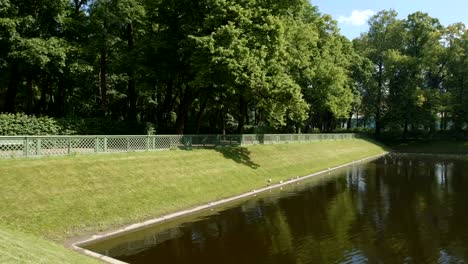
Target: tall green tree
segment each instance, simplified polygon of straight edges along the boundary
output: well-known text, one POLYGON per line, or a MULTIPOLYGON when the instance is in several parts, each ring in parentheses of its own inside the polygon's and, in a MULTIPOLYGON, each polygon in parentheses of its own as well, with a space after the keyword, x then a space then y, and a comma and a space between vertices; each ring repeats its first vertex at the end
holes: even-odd
POLYGON ((464 24, 461 23, 455 24, 448 27, 447 34, 445 39, 448 51, 448 66, 447 77, 444 83, 444 87, 449 96, 451 120, 453 121, 455 130, 460 131, 465 127, 468 122, 468 60, 468 30, 464 24))
POLYGON ((5 78, 9 78, 5 99, 4 111, 9 112, 23 111, 33 114, 33 104, 43 112, 53 115, 53 100, 47 98, 54 98, 54 89, 57 82, 57 73, 62 71, 65 65, 65 60, 68 47, 68 43, 60 38, 63 31, 63 19, 66 15, 68 5, 68 1, 48 1, 44 0, 31 3, 23 1, 3 1, 0 5, 0 12, 4 13, 0 19, 0 26, 2 33, 1 45, 3 46, 1 55, 4 67, 8 69, 8 74, 5 78), (36 103, 36 87, 40 89, 40 102, 36 103), (27 83, 23 93, 23 79, 27 83), (17 101, 19 95, 21 100, 17 101))
POLYGON ((400 38, 399 34, 402 33, 401 26, 397 19, 397 12, 393 10, 385 10, 378 13, 369 20, 369 24, 370 28, 368 32, 362 35, 358 42, 362 42, 355 46, 362 48, 358 51, 364 56, 370 59, 374 64, 374 83, 367 86, 369 96, 374 96, 371 100, 374 110, 373 117, 375 121, 375 131, 378 135, 382 129, 382 118, 386 108, 385 104, 386 88, 387 81, 386 76, 386 53, 391 50, 400 47, 400 38))
POLYGON ((194 54, 198 61, 208 63, 203 67, 207 70, 198 72, 192 85, 198 86, 209 80, 217 80, 212 76, 223 76, 221 83, 215 82, 217 87, 223 87, 225 94, 237 103, 237 107, 230 105, 238 124, 238 133, 242 133, 248 116, 249 105, 253 102, 266 121, 273 125, 284 125, 287 117, 301 121, 305 118, 305 112, 307 106, 302 98, 300 87, 287 73, 287 54, 284 23, 279 15, 282 11, 281 8, 288 8, 292 6, 276 5, 278 14, 271 14, 263 2, 257 1, 208 1, 209 11, 203 24, 206 29, 205 35, 194 35, 190 38, 196 41, 198 51, 194 54), (209 60, 200 59, 200 55, 209 56, 209 60))

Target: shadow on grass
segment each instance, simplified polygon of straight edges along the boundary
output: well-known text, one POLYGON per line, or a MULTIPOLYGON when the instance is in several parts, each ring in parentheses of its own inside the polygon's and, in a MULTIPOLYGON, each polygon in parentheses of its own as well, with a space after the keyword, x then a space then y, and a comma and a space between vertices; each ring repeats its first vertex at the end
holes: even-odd
POLYGON ((260 165, 252 161, 250 157, 251 152, 246 148, 242 147, 225 147, 221 148, 214 148, 214 150, 220 153, 222 153, 225 158, 230 159, 238 163, 242 164, 251 168, 256 169, 260 167, 260 165))
POLYGON ((373 144, 374 144, 384 149, 385 151, 390 152, 394 151, 393 149, 388 143, 381 141, 378 139, 370 137, 363 137, 359 139, 361 139, 373 144))

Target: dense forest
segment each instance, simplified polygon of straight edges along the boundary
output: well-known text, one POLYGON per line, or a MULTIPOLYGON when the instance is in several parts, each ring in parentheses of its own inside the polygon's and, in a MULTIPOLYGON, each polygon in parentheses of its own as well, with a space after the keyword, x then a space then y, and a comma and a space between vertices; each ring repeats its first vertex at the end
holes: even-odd
POLYGON ((462 22, 445 27, 437 20, 424 13, 416 12, 401 20, 394 10, 383 10, 369 20, 370 30, 352 41, 341 35, 336 21, 306 0, 45 0, 0 0, 0 112, 70 120, 99 119, 134 124, 149 124, 154 133, 256 133, 271 132, 308 133, 318 131, 328 132, 343 128, 368 127, 378 133, 389 131, 405 134, 417 131, 464 131, 468 122, 468 30, 462 22))

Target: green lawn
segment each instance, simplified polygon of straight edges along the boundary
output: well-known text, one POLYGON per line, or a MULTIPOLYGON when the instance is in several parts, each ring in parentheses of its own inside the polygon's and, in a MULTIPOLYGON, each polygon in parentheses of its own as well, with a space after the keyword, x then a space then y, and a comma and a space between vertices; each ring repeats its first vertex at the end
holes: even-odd
MULTIPOLYGON (((103 155, 97 155, 38 159, 0 160, 0 224, 11 230, 16 230, 61 243, 70 238, 105 230, 155 217, 266 186, 269 178, 275 183, 292 177, 305 175, 331 167, 378 154, 384 151, 382 147, 368 141, 356 140, 327 141, 311 143, 252 146, 251 147, 195 150, 191 151, 172 151, 103 155)), ((51 244, 40 245, 37 250, 46 249, 51 244)), ((11 252, 7 256, 15 254, 11 252)))
POLYGON ((33 263, 37 264, 44 263, 60 263, 65 264, 70 263, 81 263, 85 264, 90 263, 100 263, 92 258, 87 257, 41 238, 30 235, 26 235, 16 231, 12 231, 4 227, 0 227, 0 263, 4 264, 11 263, 33 263))

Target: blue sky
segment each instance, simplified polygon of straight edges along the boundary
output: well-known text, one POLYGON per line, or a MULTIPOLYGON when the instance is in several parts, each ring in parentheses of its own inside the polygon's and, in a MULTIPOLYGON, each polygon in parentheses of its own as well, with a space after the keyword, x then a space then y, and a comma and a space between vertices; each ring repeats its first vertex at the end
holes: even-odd
POLYGON ((404 18, 409 14, 417 11, 421 11, 427 13, 431 16, 439 19, 442 24, 446 26, 458 22, 462 22, 468 25, 468 0, 334 0, 311 0, 312 4, 319 7, 320 12, 327 14, 331 14, 335 20, 338 20, 341 33, 351 39, 358 37, 361 32, 365 32, 368 28, 367 23, 367 19, 375 13, 384 9, 395 9, 399 14, 399 18, 404 18))

